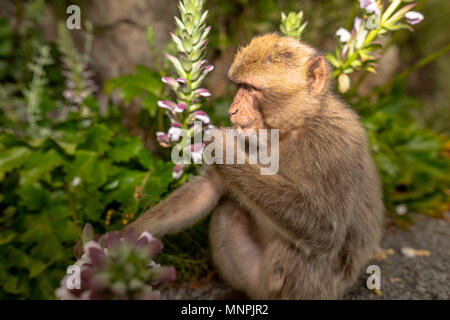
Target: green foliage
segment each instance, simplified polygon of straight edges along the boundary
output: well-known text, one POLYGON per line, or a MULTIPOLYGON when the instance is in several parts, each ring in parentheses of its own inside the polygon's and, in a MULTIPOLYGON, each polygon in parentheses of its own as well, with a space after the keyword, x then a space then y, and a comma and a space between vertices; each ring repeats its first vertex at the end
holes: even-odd
POLYGON ((301 11, 297 13, 291 12, 287 15, 282 11, 281 18, 280 30, 283 35, 298 38, 296 39, 301 40, 303 32, 307 25, 307 21, 303 23, 303 12, 301 11))
POLYGON ((409 108, 417 102, 395 93, 389 95, 381 98, 375 103, 369 103, 365 98, 355 106, 362 115, 363 123, 367 129, 375 161, 382 179, 385 204, 386 208, 399 225, 404 225, 412 222, 407 212, 418 212, 430 215, 438 215, 445 210, 445 204, 450 202, 450 197, 444 193, 450 185, 450 161, 444 157, 445 145, 446 140, 431 131, 420 128, 411 116, 409 108), (407 211, 400 210, 403 206, 407 211))
POLYGON ((80 223, 91 222, 98 226, 99 231, 114 228, 122 228, 125 215, 138 212, 155 202, 166 192, 171 179, 172 165, 155 159, 138 138, 134 138, 112 130, 102 123, 97 123, 88 128, 75 131, 69 128, 53 131, 51 136, 39 141, 30 137, 19 138, 7 133, 1 134, 0 155, 0 186, 3 197, 0 205, 2 209, 0 236, 1 240, 0 249, 3 269, 0 281, 4 297, 52 298, 56 283, 52 280, 61 278, 72 256, 72 247, 79 235, 78 231, 80 223), (114 214, 108 226, 104 224, 107 210, 113 210, 114 214), (25 257, 19 260, 11 258, 12 254, 25 257), (143 191, 136 195, 136 187, 143 191), (11 277, 18 277, 13 284, 11 277), (51 287, 44 287, 50 283, 51 287))
MULTIPOLYGON (((65 106, 65 101, 61 96, 56 103, 49 99, 48 82, 44 68, 51 60, 49 46, 37 46, 38 55, 29 66, 33 75, 25 90, 11 90, 7 85, 3 86, 5 94, 19 105, 25 108, 27 116, 17 117, 2 105, 2 127, 0 131, 0 252, 0 298, 53 298, 55 289, 72 259, 72 248, 79 237, 80 225, 89 222, 93 223, 99 232, 120 228, 141 211, 159 200, 167 191, 172 179, 172 164, 156 159, 144 146, 139 138, 131 136, 122 129, 111 109, 103 117, 99 112, 98 104, 94 96, 86 96, 79 102, 89 110, 89 117, 80 109, 71 110, 71 116, 55 117, 54 106, 65 106)), ((60 28, 59 48, 63 51, 64 72, 70 76, 85 72, 85 64, 80 64, 80 56, 69 49, 74 47, 69 35, 60 28)))
POLYGON ((116 89, 120 89, 120 94, 125 103, 130 104, 135 98, 142 100, 142 105, 153 119, 157 113, 157 102, 162 94, 163 92, 163 86, 160 73, 145 66, 136 66, 136 74, 128 74, 120 76, 119 77, 107 80, 105 84, 105 89, 107 93, 110 93, 116 89))
POLYGON ((4 18, 0 18, 0 75, 0 80, 5 77, 7 70, 7 63, 5 59, 11 56, 13 52, 13 41, 12 36, 13 32, 11 27, 9 24, 8 20, 4 18))

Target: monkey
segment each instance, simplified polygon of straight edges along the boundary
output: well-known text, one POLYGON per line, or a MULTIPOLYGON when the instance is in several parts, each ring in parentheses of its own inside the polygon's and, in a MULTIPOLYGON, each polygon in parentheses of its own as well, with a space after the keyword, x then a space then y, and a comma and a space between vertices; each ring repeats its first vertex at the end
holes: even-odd
POLYGON ((384 211, 380 179, 370 151, 367 137, 356 113, 332 91, 330 68, 324 56, 316 49, 292 37, 284 37, 274 32, 254 37, 248 45, 239 49, 228 72, 228 77, 238 88, 228 112, 233 127, 245 132, 258 129, 279 130, 279 171, 272 175, 260 175, 259 164, 214 164, 204 167, 202 173, 176 190, 125 228, 139 233, 147 231, 157 236, 179 232, 212 212, 209 229, 212 260, 220 276, 233 288, 244 293, 251 299, 340 299, 356 281, 361 271, 379 245, 384 211))

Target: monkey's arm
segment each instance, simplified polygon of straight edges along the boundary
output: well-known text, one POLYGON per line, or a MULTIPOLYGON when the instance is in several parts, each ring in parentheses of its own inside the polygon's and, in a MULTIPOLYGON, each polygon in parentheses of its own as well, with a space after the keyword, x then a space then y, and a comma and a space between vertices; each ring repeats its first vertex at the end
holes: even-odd
MULTIPOLYGON (((324 215, 323 212, 319 212, 317 204, 315 200, 318 195, 313 190, 309 190, 307 186, 296 184, 280 174, 272 175, 261 175, 259 165, 216 165, 218 171, 225 180, 232 176, 232 180, 227 181, 231 190, 235 185, 235 190, 242 193, 243 196, 250 201, 252 206, 258 208, 258 211, 273 222, 277 227, 275 230, 283 237, 295 243, 301 242, 314 244, 316 248, 322 247, 325 250, 342 240, 336 238, 332 231, 333 225, 329 215, 324 215), (325 229, 331 231, 324 237, 323 229, 325 229)), ((341 222, 345 223, 344 216, 341 222)))
POLYGON ((214 209, 224 192, 224 188, 217 174, 212 168, 208 168, 202 175, 198 176, 190 182, 186 183, 176 190, 167 198, 141 215, 138 219, 126 227, 125 230, 131 229, 138 234, 147 231, 156 236, 161 236, 165 234, 175 233, 186 227, 193 225, 194 223, 205 216, 214 209))

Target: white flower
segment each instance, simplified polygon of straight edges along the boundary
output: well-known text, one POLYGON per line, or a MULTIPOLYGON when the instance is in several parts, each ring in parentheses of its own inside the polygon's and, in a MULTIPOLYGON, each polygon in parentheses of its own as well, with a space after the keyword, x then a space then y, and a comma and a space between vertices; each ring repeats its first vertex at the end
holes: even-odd
POLYGON ((357 33, 360 29, 363 22, 363 19, 362 19, 358 17, 356 17, 354 21, 354 23, 353 27, 357 33))
POLYGON ((194 113, 195 120, 200 120, 200 121, 205 124, 209 124, 210 123, 210 119, 208 115, 203 111, 199 110, 194 113))
POLYGON ((405 14, 405 18, 406 18, 408 24, 413 25, 420 23, 424 18, 424 16, 422 13, 414 11, 410 11, 405 14))
POLYGON ((359 0, 361 9, 363 9, 370 13, 380 14, 380 8, 379 8, 377 3, 376 0, 359 0))
POLYGON ((336 32, 336 36, 339 37, 340 42, 345 43, 349 41, 351 37, 351 34, 346 29, 341 27, 336 32))
POLYGON ((192 144, 190 147, 191 149, 191 156, 194 163, 201 163, 203 158, 203 145, 201 142, 199 143, 192 144))
POLYGON ((75 177, 74 178, 71 183, 72 186, 74 187, 78 186, 81 182, 81 178, 77 176, 75 177))
POLYGON ((173 125, 169 130, 168 133, 171 139, 171 141, 178 141, 183 132, 183 128, 176 126, 173 125))

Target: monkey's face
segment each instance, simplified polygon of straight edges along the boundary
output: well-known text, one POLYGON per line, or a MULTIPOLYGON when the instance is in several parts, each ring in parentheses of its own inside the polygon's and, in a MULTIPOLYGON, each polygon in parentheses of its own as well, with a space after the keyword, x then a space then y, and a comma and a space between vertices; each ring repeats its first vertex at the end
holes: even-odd
POLYGON ((326 91, 328 71, 325 58, 312 48, 291 37, 282 37, 276 34, 267 34, 255 38, 245 47, 238 51, 228 73, 229 79, 238 86, 238 91, 228 112, 232 123, 243 129, 277 128, 287 131, 296 126, 303 114, 317 108, 320 100, 326 91))
POLYGON ((237 127, 244 130, 264 128, 264 122, 259 106, 261 105, 262 95, 262 91, 249 84, 243 83, 238 86, 238 90, 235 96, 232 104, 228 111, 231 122, 237 127))

